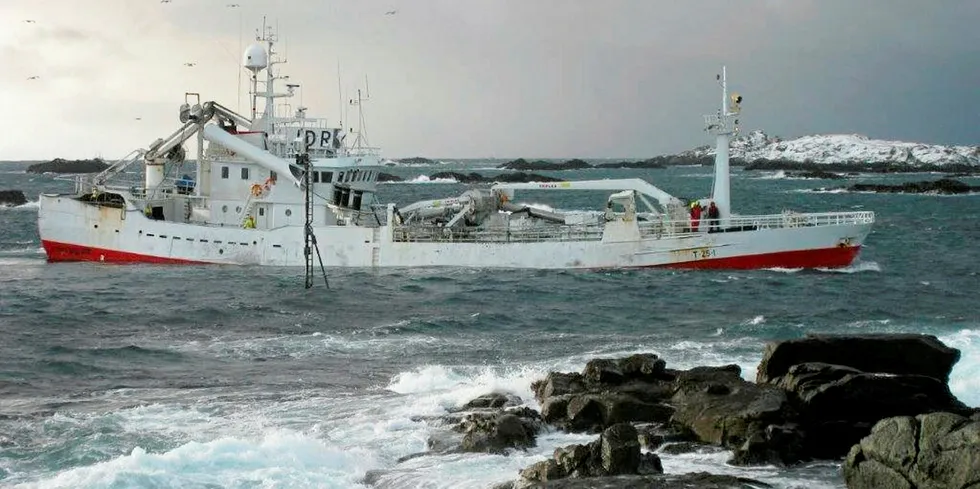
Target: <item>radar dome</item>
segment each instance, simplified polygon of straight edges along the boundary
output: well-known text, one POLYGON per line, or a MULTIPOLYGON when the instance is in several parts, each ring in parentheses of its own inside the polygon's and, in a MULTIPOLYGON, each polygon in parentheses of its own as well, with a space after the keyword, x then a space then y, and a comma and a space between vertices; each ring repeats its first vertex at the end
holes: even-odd
POLYGON ((265 50, 261 45, 254 44, 249 46, 248 46, 244 53, 243 60, 243 66, 254 73, 267 67, 268 65, 267 54, 265 50))

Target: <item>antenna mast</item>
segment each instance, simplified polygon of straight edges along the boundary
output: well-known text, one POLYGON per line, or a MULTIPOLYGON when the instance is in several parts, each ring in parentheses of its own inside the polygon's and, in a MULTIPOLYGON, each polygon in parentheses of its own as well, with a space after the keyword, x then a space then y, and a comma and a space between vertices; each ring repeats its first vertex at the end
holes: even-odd
POLYGON ((706 130, 716 135, 716 147, 715 172, 712 195, 712 199, 719 210, 720 225, 724 228, 731 214, 729 147, 730 137, 738 131, 738 121, 737 117, 740 110, 741 96, 733 93, 730 102, 727 86, 727 71, 724 65, 721 74, 716 76, 722 91, 722 101, 720 109, 717 115, 705 115, 706 130))

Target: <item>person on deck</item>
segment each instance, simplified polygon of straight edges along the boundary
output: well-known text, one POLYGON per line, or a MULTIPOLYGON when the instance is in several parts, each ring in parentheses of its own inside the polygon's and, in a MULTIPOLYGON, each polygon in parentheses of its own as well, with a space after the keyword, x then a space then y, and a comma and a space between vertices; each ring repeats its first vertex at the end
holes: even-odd
POLYGON ((696 201, 692 204, 690 213, 691 215, 691 230, 694 232, 698 232, 702 209, 699 202, 696 201))
POLYGON ((244 228, 247 229, 254 229, 255 227, 255 221, 252 215, 248 215, 244 223, 244 228))
POLYGON ((707 214, 709 227, 709 231, 717 230, 719 223, 720 212, 715 203, 712 201, 709 206, 707 210, 707 214))

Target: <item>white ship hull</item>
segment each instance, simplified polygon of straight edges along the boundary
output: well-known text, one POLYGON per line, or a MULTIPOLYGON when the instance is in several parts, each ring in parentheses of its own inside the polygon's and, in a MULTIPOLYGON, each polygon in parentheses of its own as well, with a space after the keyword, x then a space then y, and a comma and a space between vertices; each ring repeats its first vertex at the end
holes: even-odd
MULTIPOLYGON (((760 216, 754 229, 726 232, 688 232, 659 236, 636 221, 611 221, 592 234, 576 233, 574 226, 565 228, 565 234, 531 237, 517 233, 493 235, 422 236, 400 226, 320 226, 314 228, 323 262, 328 267, 451 267, 572 269, 655 267, 747 269, 776 267, 799 268, 848 266, 855 258, 873 223, 873 213, 799 214, 793 222, 782 222, 779 216, 760 216)), ((42 195, 40 199, 39 231, 49 262, 76 261, 305 266, 303 227, 289 226, 271 229, 247 229, 153 220, 134 209, 110 208, 80 201, 69 195, 42 195)))

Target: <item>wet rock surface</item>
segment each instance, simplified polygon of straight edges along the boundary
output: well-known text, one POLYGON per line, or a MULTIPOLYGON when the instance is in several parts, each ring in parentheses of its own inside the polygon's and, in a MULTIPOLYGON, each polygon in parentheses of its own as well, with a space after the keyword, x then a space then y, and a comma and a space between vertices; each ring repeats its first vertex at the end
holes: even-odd
POLYGON ((852 448, 843 466, 843 471, 847 487, 851 489, 893 488, 898 489, 920 489, 945 488, 966 489, 980 486, 980 416, 967 417, 952 413, 932 413, 913 417, 906 416, 890 418, 877 422, 871 433, 852 448))
MULTIPOLYGON (((897 482, 894 472, 912 483, 901 467, 911 467, 906 456, 896 455, 896 468, 880 469, 885 462, 867 438, 876 422, 899 415, 918 422, 918 428, 902 428, 920 434, 933 429, 942 440, 915 448, 938 447, 937 461, 922 464, 923 477, 956 482, 968 476, 948 467, 951 459, 958 463, 976 456, 971 447, 960 450, 957 440, 972 444, 977 416, 950 393, 946 381, 961 352, 943 344, 932 335, 891 335, 811 336, 767 345, 754 382, 745 380, 738 365, 696 367, 688 370, 672 370, 656 354, 638 354, 623 358, 598 358, 589 360, 581 372, 552 372, 530 385, 542 412, 521 405, 522 400, 508 393, 489 393, 464 404, 465 411, 444 416, 441 422, 463 438, 458 443, 435 437, 429 443, 431 452, 464 451, 503 453, 532 446, 545 423, 565 431, 598 434, 592 443, 557 448, 552 457, 521 470, 519 480, 499 487, 766 487, 757 482, 706 475, 663 475, 659 457, 694 452, 731 450, 730 463, 745 465, 787 465, 817 459, 840 459, 847 455, 854 480, 897 482), (947 428, 931 428, 935 423, 932 413, 944 413, 947 428)), ((948 487, 934 484, 895 487, 948 487)))

